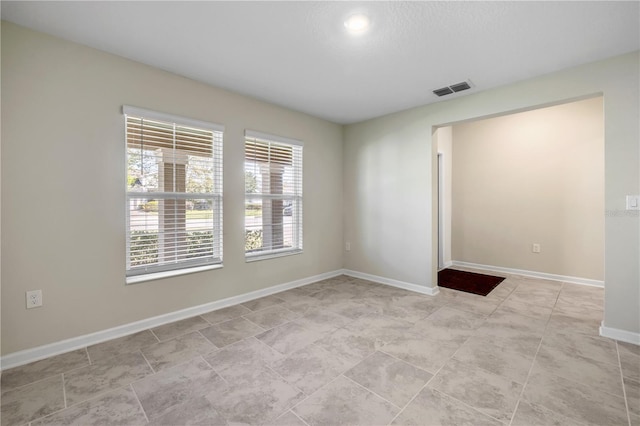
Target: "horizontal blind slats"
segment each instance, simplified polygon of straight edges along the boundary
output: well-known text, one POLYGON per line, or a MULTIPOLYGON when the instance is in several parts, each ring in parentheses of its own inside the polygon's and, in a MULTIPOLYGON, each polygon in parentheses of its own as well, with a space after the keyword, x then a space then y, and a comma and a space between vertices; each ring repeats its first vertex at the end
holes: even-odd
POLYGON ((292 155, 293 149, 290 147, 254 140, 255 141, 247 141, 245 145, 245 159, 249 161, 275 164, 292 165, 292 155))
POLYGON ((147 149, 174 149, 200 155, 211 155, 213 151, 213 147, 211 142, 219 132, 200 130, 181 126, 175 126, 171 123, 164 123, 131 116, 127 116, 127 145, 133 148, 141 146, 147 149))
POLYGON ((254 137, 246 130, 245 146, 245 251, 248 257, 256 254, 267 255, 286 251, 301 252, 302 246, 302 145, 298 140, 294 146, 283 142, 284 138, 280 138, 276 141, 270 141, 263 137, 254 137))
POLYGON ((127 217, 128 227, 127 231, 128 275, 169 270, 221 262, 222 252, 222 131, 203 129, 178 123, 126 115, 126 144, 128 151, 128 167, 129 173, 127 197, 129 205, 127 217))

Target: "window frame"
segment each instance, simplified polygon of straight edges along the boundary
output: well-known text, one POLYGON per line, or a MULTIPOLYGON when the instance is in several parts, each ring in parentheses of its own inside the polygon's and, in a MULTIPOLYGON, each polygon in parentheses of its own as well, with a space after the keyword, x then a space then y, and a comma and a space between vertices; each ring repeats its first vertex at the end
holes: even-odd
MULTIPOLYGON (((292 148, 292 164, 294 168, 294 175, 299 177, 295 182, 297 187, 292 194, 250 193, 245 192, 245 243, 246 241, 247 225, 246 204, 249 199, 274 200, 291 201, 293 226, 292 247, 286 247, 263 250, 247 251, 245 245, 245 262, 251 262, 299 254, 303 253, 303 221, 304 181, 303 177, 304 169, 304 146, 303 141, 246 129, 244 141, 244 151, 245 189, 246 187, 246 163, 251 160, 247 158, 247 142, 258 142, 292 148), (295 170, 297 166, 300 170, 295 170)), ((264 216, 262 230, 264 231, 264 216)))
MULTIPOLYGON (((187 176, 184 174, 185 186, 184 191, 176 190, 171 191, 141 192, 131 191, 127 184, 125 194, 125 224, 126 246, 125 269, 126 283, 131 284, 151 280, 220 268, 222 267, 223 257, 223 159, 224 126, 217 124, 130 106, 124 104, 122 108, 125 127, 125 176, 128 176, 129 148, 129 117, 160 122, 174 126, 174 132, 177 127, 185 127, 212 133, 211 146, 211 155, 202 158, 212 158, 212 174, 213 192, 187 192, 186 186, 187 176), (212 228, 205 227, 212 230, 212 255, 199 257, 191 259, 187 258, 168 263, 136 267, 131 267, 131 199, 147 199, 178 200, 199 199, 210 200, 212 207, 212 228), (150 194, 144 196, 140 194, 150 194)), ((178 157, 198 156, 175 148, 176 140, 175 135, 172 140, 174 157, 165 165, 172 165, 172 170, 179 164, 178 157)), ((158 222, 158 240, 163 235, 158 222)), ((186 208, 184 222, 186 227, 186 208)))

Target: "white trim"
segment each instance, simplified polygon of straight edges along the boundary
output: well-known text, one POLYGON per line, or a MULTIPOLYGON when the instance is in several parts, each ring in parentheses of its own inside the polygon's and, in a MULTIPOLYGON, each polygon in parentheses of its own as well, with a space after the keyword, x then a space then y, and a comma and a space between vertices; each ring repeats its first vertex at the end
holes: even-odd
POLYGON ((299 140, 284 137, 251 130, 245 128, 245 138, 255 138, 271 142, 281 143, 298 146, 303 146, 303 142, 299 140))
POLYGON ((640 345, 640 333, 623 330, 604 326, 604 321, 600 325, 599 332, 600 336, 606 337, 608 338, 637 345, 640 345))
POLYGON ((438 188, 437 192, 438 198, 438 268, 442 269, 446 267, 445 254, 445 228, 444 221, 445 217, 444 208, 444 189, 445 185, 444 176, 444 153, 440 152, 437 152, 438 184, 438 188))
POLYGON ((444 267, 439 268, 439 271, 447 268, 453 266, 453 262, 449 261, 450 262, 445 262, 443 266, 444 267))
POLYGON ((525 276, 550 280, 560 281, 568 283, 599 287, 604 287, 604 282, 602 281, 584 278, 546 273, 533 271, 486 265, 457 261, 452 261, 452 266, 464 267, 477 269, 525 276))
POLYGON ((245 262, 249 263, 259 261, 289 256, 294 255, 302 254, 304 250, 300 249, 282 249, 278 250, 273 250, 269 251, 265 254, 261 254, 260 252, 250 252, 245 255, 245 262))
POLYGON ((344 269, 342 274, 358 278, 363 279, 383 284, 403 289, 431 296, 435 296, 439 293, 439 289, 437 286, 433 288, 415 284, 369 274, 351 270, 344 269))
POLYGON ((148 273, 142 273, 138 275, 131 275, 126 277, 126 283, 127 285, 162 279, 211 270, 224 268, 222 263, 216 263, 216 264, 191 267, 186 267, 179 269, 148 273))
POLYGON ((67 352, 128 335, 148 329, 234 305, 284 291, 343 274, 343 270, 337 270, 274 286, 212 302, 184 309, 126 324, 109 329, 96 332, 9 354, 0 357, 0 365, 3 370, 36 361, 67 352))
POLYGON ((197 127, 218 132, 224 132, 225 128, 223 125, 189 118, 166 113, 159 112, 136 107, 125 105, 121 108, 124 115, 130 115, 141 118, 155 119, 157 120, 174 123, 181 125, 185 125, 189 127, 197 127))

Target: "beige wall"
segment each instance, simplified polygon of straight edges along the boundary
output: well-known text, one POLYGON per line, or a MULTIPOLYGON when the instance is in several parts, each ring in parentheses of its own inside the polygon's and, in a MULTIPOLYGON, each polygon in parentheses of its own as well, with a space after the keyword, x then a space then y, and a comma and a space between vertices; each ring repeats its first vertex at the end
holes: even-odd
POLYGON ((427 287, 431 286, 431 280, 433 244, 437 244, 437 239, 432 237, 432 219, 437 216, 432 212, 431 195, 435 193, 430 141, 431 128, 422 124, 419 120, 404 122, 401 113, 345 127, 344 170, 345 239, 351 242, 351 251, 345 253, 344 265, 347 269, 427 287))
POLYGON ((436 285, 434 199, 436 146, 432 142, 433 127, 556 103, 600 93, 604 93, 605 127, 605 325, 619 329, 640 333, 640 218, 624 211, 624 195, 640 193, 638 107, 639 58, 637 52, 511 85, 343 127, 192 81, 159 70, 2 22, 2 104, 1 209, 2 355, 14 352, 337 269, 343 267, 428 287, 436 285), (124 285, 124 193, 125 181, 122 104, 127 104, 219 123, 225 125, 224 269, 128 286, 124 285), (245 128, 301 139, 305 141, 305 254, 246 264, 243 255, 243 133, 245 128), (25 290, 43 289, 44 307, 26 311, 25 290), (344 222, 344 241, 351 241, 351 252, 342 252, 344 222))
POLYGON ((435 287, 437 267, 437 239, 436 204, 434 198, 436 147, 432 140, 432 128, 454 123, 556 104, 600 94, 604 95, 605 144, 605 326, 633 333, 640 333, 640 217, 625 211, 625 194, 640 194, 639 80, 639 56, 636 52, 550 74, 514 84, 420 107, 345 127, 344 167, 345 235, 352 241, 352 249, 345 258, 346 268, 427 287, 435 287))
POLYGON ((604 122, 602 97, 510 115, 453 125, 453 173, 452 254, 453 260, 598 280, 604 280, 604 122), (532 252, 532 243, 542 244, 540 254, 532 252))
POLYGON ((131 61, 28 30, 3 21, 2 28, 2 312, 2 354, 7 354, 267 287, 342 268, 342 126, 224 91, 131 61), (224 269, 125 286, 125 164, 123 104, 131 105, 225 125, 224 152, 224 269), (245 128, 304 140, 304 254, 245 264, 244 257, 244 212, 243 133, 245 128), (44 307, 25 310, 25 290, 43 289, 44 307))

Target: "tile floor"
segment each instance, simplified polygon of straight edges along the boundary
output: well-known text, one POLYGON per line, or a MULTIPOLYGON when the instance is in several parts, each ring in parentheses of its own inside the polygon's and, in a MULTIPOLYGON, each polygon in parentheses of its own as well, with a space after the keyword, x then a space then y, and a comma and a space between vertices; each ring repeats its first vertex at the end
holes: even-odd
POLYGON ((1 378, 1 425, 93 424, 160 425, 208 424, 331 425, 581 425, 640 425, 640 347, 598 337, 598 327, 602 317, 603 289, 509 275, 487 298, 444 289, 434 298, 354 278, 341 276, 124 337, 5 371, 1 378))

